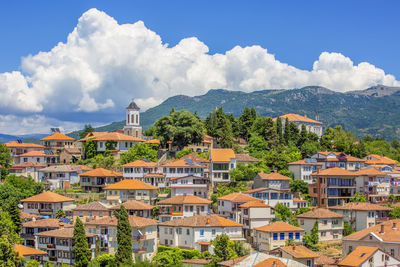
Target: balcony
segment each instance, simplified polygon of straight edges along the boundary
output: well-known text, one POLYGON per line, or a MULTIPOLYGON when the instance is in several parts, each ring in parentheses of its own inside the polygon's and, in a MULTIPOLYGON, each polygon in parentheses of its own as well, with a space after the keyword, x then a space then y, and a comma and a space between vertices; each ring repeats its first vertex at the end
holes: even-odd
POLYGON ((56 247, 55 244, 47 244, 47 248, 55 248, 56 247))
POLYGON ((207 189, 208 185, 206 184, 199 184, 190 183, 186 184, 172 184, 171 183, 170 188, 189 188, 187 187, 194 188, 202 188, 207 189))
POLYGON ((39 209, 39 213, 53 213, 53 209, 39 209))
POLYGON ((133 253, 143 253, 147 251, 147 249, 145 248, 134 248, 132 249, 133 253))
POLYGON ((33 239, 34 238, 34 234, 32 233, 22 233, 20 234, 21 238, 26 239, 33 239))
POLYGON ((379 217, 377 218, 376 219, 376 224, 383 222, 388 221, 392 218, 388 217, 379 217))
POLYGON ((57 261, 57 257, 55 256, 49 256, 49 261, 57 262, 55 261, 57 261))
POLYGON ((146 235, 137 235, 132 237, 134 238, 132 239, 137 240, 145 240, 146 239, 146 235))
POLYGON ((183 215, 183 212, 172 212, 171 215, 179 216, 183 215))

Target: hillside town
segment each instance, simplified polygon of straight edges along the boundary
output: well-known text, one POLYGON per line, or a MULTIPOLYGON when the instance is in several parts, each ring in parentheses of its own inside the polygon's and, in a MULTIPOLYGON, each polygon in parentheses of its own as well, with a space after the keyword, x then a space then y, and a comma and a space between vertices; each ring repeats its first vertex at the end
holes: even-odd
POLYGON ((14 247, 1 255, 6 259, 18 261, 19 266, 230 266, 286 266, 290 267, 355 266, 400 266, 400 163, 391 155, 400 155, 400 143, 370 138, 358 139, 338 126, 331 128, 324 124, 317 115, 313 118, 297 114, 283 114, 275 118, 258 116, 253 108, 245 108, 241 116, 236 118, 219 108, 203 120, 194 113, 171 110, 170 114, 158 119, 152 127, 143 131, 140 118, 140 107, 133 101, 126 107, 125 128, 109 132, 98 132, 88 124, 77 139, 56 129, 38 143, 15 140, 0 145, 1 182, 0 189, 1 206, 0 223, 3 230, 0 242, 2 248, 14 247))

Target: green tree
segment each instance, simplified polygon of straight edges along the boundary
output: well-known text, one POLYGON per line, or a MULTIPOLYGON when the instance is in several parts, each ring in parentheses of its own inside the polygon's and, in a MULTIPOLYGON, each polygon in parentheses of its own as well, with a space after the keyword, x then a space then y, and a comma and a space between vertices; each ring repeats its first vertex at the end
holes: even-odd
POLYGON ((154 134, 161 140, 161 144, 165 144, 169 141, 172 141, 172 145, 178 147, 178 149, 181 149, 187 145, 195 143, 200 143, 203 139, 203 125, 200 119, 191 113, 184 110, 179 111, 175 111, 171 114, 163 117, 156 121, 154 125, 154 134))
POLYGON ((234 250, 234 246, 233 243, 226 234, 220 234, 222 235, 217 235, 217 237, 213 240, 212 241, 214 248, 213 262, 219 262, 228 260, 237 257, 237 255, 234 250))
POLYGON ((179 266, 181 261, 184 259, 180 253, 177 253, 173 250, 164 250, 166 251, 159 252, 154 256, 153 261, 157 263, 159 267, 160 266, 179 266))
POLYGON ((92 139, 89 139, 84 142, 86 143, 83 143, 84 153, 85 151, 85 157, 86 159, 90 159, 95 157, 97 153, 97 142, 92 139))
POLYGON ((104 254, 98 256, 94 259, 92 261, 96 267, 117 267, 116 258, 115 260, 115 255, 109 254, 104 254))
POLYGON ((250 136, 251 130, 254 122, 257 116, 256 112, 254 108, 250 109, 247 107, 245 107, 241 115, 238 119, 238 121, 239 135, 246 140, 248 140, 250 136))
POLYGON ((289 222, 293 215, 289 207, 286 206, 281 203, 279 203, 275 205, 275 212, 276 218, 280 219, 280 220, 285 222, 289 222))
POLYGON ((390 211, 390 217, 393 219, 400 219, 400 207, 396 207, 396 208, 390 211))
POLYGON ((279 140, 280 145, 281 144, 284 144, 285 140, 284 139, 283 132, 282 119, 279 117, 278 116, 276 123, 276 127, 279 140))
POLYGON ((3 267, 13 267, 18 266, 17 263, 17 258, 16 254, 14 250, 14 245, 8 237, 7 235, 3 235, 1 236, 0 237, 0 266, 3 267))
POLYGON ((75 224, 73 234, 73 239, 74 245, 73 249, 76 256, 75 261, 75 265, 73 266, 80 267, 87 267, 89 263, 89 259, 91 254, 89 247, 88 242, 83 224, 79 218, 77 218, 75 222, 75 224))
POLYGON ((367 200, 366 196, 362 195, 358 193, 355 193, 354 197, 349 200, 351 202, 367 202, 367 200))
POLYGON ((133 260, 132 259, 132 226, 130 225, 129 218, 127 211, 124 206, 121 205, 120 212, 114 211, 114 215, 115 215, 118 221, 117 228, 117 251, 115 255, 116 261, 119 265, 124 264, 128 265, 132 265, 133 260))
POLYGON ((352 224, 351 224, 346 221, 344 221, 344 226, 343 235, 346 236, 347 236, 353 233, 353 228, 352 224))
POLYGON ((41 264, 37 261, 33 259, 30 259, 27 263, 26 267, 39 267, 40 265, 41 264))
POLYGON ((176 158, 179 159, 183 157, 192 153, 193 153, 192 149, 190 148, 182 150, 177 153, 176 158))
POLYGON ((303 158, 308 158, 310 157, 319 151, 319 143, 317 142, 306 140, 300 147, 301 153, 303 158))
POLYGON ((152 148, 149 144, 143 143, 138 143, 128 150, 128 152, 122 154, 120 159, 119 162, 121 165, 124 164, 138 160, 142 158, 145 158, 151 161, 156 162, 157 160, 157 150, 152 149, 152 148))
POLYGON ((292 180, 289 182, 290 186, 290 190, 293 192, 301 192, 303 194, 309 194, 309 189, 308 185, 305 181, 301 180, 292 180))
POLYGON ((17 205, 19 204, 16 202, 9 204, 6 210, 10 216, 11 219, 15 227, 15 232, 18 234, 20 234, 22 230, 22 222, 21 213, 17 205))
POLYGON ((310 234, 304 234, 303 237, 305 242, 305 246, 309 248, 314 250, 318 250, 318 246, 317 245, 319 240, 318 229, 318 222, 315 222, 310 234))
POLYGON ((279 137, 275 128, 275 126, 271 117, 259 117, 254 121, 252 129, 252 133, 255 133, 260 136, 263 137, 267 144, 267 149, 276 149, 279 143, 279 137))
POLYGON ((285 144, 289 144, 290 138, 290 132, 289 121, 287 117, 286 116, 284 128, 284 133, 283 137, 284 137, 285 144))
POLYGON ((0 170, 0 178, 4 178, 8 173, 13 161, 11 154, 9 150, 4 144, 0 143, 0 166, 2 166, 2 168, 0 170))
POLYGON ((55 217, 58 219, 65 218, 66 216, 65 211, 64 213, 63 209, 58 209, 60 210, 57 210, 55 217))
POLYGON ((296 209, 294 213, 295 216, 311 211, 311 209, 306 207, 302 207, 297 209, 296 209))
POLYGON ((230 172, 230 176, 232 181, 236 182, 241 181, 249 181, 254 180, 255 176, 261 171, 263 171, 267 173, 269 173, 269 168, 264 165, 260 164, 256 164, 250 163, 248 165, 238 164, 237 164, 236 168, 232 169, 230 172))
POLYGON ((223 149, 224 148, 232 148, 233 144, 233 136, 231 123, 229 119, 225 117, 221 119, 220 126, 217 130, 217 141, 223 149))
POLYGON ((298 147, 300 148, 308 139, 308 132, 305 125, 303 123, 301 126, 301 129, 299 137, 297 144, 298 147))
POLYGON ((83 130, 79 133, 81 139, 85 138, 87 134, 92 133, 90 132, 94 132, 94 128, 89 124, 85 125, 83 130))

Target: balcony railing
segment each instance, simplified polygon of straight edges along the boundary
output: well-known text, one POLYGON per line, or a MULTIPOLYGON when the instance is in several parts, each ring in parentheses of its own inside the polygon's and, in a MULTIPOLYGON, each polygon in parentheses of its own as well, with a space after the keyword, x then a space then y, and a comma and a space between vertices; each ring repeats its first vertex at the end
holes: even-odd
POLYGON ((45 212, 52 213, 53 211, 53 209, 39 209, 39 213, 47 213, 45 212))
POLYGON ((33 238, 34 236, 34 234, 32 233, 21 233, 20 237, 21 235, 21 238, 25 239, 23 238, 33 238))
POLYGON ((133 239, 136 240, 142 240, 146 239, 146 235, 136 235, 138 236, 133 236, 133 239))
POLYGON ((55 248, 55 244, 47 244, 47 248, 55 248))

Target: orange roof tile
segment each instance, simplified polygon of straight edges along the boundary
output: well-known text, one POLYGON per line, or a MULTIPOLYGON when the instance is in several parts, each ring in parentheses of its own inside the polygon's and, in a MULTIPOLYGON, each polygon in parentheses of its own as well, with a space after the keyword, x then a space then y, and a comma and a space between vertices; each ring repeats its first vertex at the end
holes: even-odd
POLYGON ((52 140, 61 141, 74 141, 75 139, 64 134, 57 132, 52 134, 51 135, 41 139, 39 140, 44 141, 54 141, 52 140))
POLYGON ((240 193, 247 194, 251 194, 257 192, 268 190, 270 189, 262 187, 261 187, 259 188, 253 189, 245 191, 243 191, 240 193))
POLYGON ((250 201, 245 203, 239 206, 242 208, 246 208, 259 207, 270 207, 270 206, 258 200, 256 201, 250 201))
POLYGON ((276 172, 275 172, 268 174, 261 171, 261 172, 257 174, 264 180, 292 180, 291 178, 280 174, 276 172))
POLYGON ((44 148, 44 146, 36 144, 30 143, 20 143, 16 141, 13 141, 3 144, 7 146, 7 147, 16 148, 44 148))
MULTIPOLYGON (((53 237, 64 238, 73 238, 74 227, 70 227, 68 228, 62 228, 54 230, 46 231, 34 234, 37 236, 53 237)), ((93 237, 97 235, 95 234, 93 234, 86 232, 86 236, 89 237, 93 237)))
POLYGON ((22 227, 27 228, 59 228, 62 226, 69 226, 67 225, 74 226, 71 224, 67 224, 61 221, 60 219, 44 218, 45 219, 41 219, 34 221, 34 220, 26 222, 22 224, 22 227))
POLYGON ((289 224, 285 222, 279 221, 275 222, 274 222, 268 225, 265 225, 257 228, 254 230, 265 232, 304 232, 304 229, 289 224))
POLYGON ((307 202, 307 200, 300 199, 296 198, 295 199, 294 197, 293 202, 307 202))
POLYGON ((23 257, 35 255, 47 255, 47 253, 41 250, 40 250, 22 245, 18 244, 15 244, 14 246, 14 250, 18 255, 19 257, 23 257))
POLYGON ((255 198, 246 194, 240 193, 235 192, 221 197, 217 198, 219 200, 223 200, 230 201, 236 203, 245 203, 251 201, 256 201, 263 202, 261 199, 255 198))
POLYGON ((189 204, 210 204, 213 202, 211 201, 197 196, 191 195, 178 195, 173 197, 172 197, 158 202, 159 205, 170 205, 189 204))
POLYGON ((351 240, 356 239, 354 240, 359 240, 372 233, 383 240, 384 241, 393 241, 400 242, 400 219, 393 219, 395 220, 391 220, 383 222, 379 224, 362 230, 344 237, 343 238, 344 240, 348 239, 351 240), (383 224, 383 233, 381 233, 381 228, 383 224), (394 223, 396 223, 396 226, 394 230, 394 223))
POLYGON ((372 157, 376 159, 366 160, 365 162, 366 164, 371 165, 390 165, 397 164, 397 161, 391 159, 391 158, 384 156, 382 156, 374 154, 371 154, 366 157, 363 159, 367 159, 367 157, 372 157))
POLYGON ((210 157, 212 162, 230 162, 230 160, 235 158, 235 154, 233 150, 231 149, 211 149, 210 152, 210 157))
POLYGON ((332 258, 328 257, 324 255, 318 255, 320 256, 316 259, 315 260, 315 264, 318 266, 324 266, 328 267, 333 265, 338 266, 334 264, 336 264, 336 260, 332 258))
POLYGON ((329 168, 322 170, 321 170, 318 172, 312 173, 313 176, 353 176, 357 175, 353 172, 339 168, 340 167, 332 167, 334 168, 329 168))
POLYGON ((108 211, 109 209, 109 208, 100 202, 91 202, 91 203, 80 205, 73 209, 73 211, 108 211))
POLYGON ((239 163, 242 162, 259 162, 260 160, 247 154, 235 154, 236 161, 239 163))
POLYGON ((148 173, 143 176, 147 177, 164 177, 167 175, 160 173, 148 173))
POLYGON ((122 204, 127 210, 151 210, 155 207, 154 206, 141 202, 135 200, 131 200, 117 206, 113 206, 111 209, 115 210, 119 210, 122 204))
POLYGON ((47 157, 45 156, 50 157, 57 157, 57 155, 51 154, 47 154, 43 151, 32 151, 22 154, 18 155, 18 157, 47 157))
MULTIPOLYGON (((146 218, 133 215, 129 215, 129 221, 131 226, 136 228, 139 227, 144 227, 153 225, 157 225, 159 223, 155 220, 146 218)), ((85 225, 100 225, 117 226, 118 222, 117 218, 115 216, 111 217, 112 216, 105 216, 107 217, 102 217, 97 219, 91 220, 87 222, 84 222, 85 225)))
POLYGON ((296 216, 296 218, 310 218, 314 219, 321 218, 319 219, 326 218, 343 218, 344 216, 338 213, 322 208, 317 208, 315 209, 310 211, 296 216))
POLYGON ((208 164, 210 161, 209 160, 199 156, 198 157, 196 153, 190 153, 192 154, 185 155, 183 158, 189 159, 193 161, 199 162, 203 164, 208 164))
POLYGON ((30 202, 49 203, 69 202, 71 202, 75 201, 71 198, 66 197, 49 191, 44 191, 43 193, 21 200, 21 202, 30 202))
POLYGON ((360 175, 361 177, 361 175, 374 176, 386 176, 386 173, 380 171, 374 168, 365 168, 355 172, 356 175, 360 175))
POLYGON ((305 247, 301 245, 297 246, 292 246, 280 247, 279 249, 289 254, 295 258, 299 259, 306 258, 318 258, 319 256, 318 254, 305 247))
POLYGON ((153 139, 145 141, 145 143, 152 144, 160 144, 160 139, 153 139))
POLYGON ((287 265, 282 262, 282 261, 276 258, 269 258, 265 260, 264 260, 253 266, 254 267, 287 267, 287 265))
POLYGON ((220 262, 217 263, 218 266, 231 267, 232 267, 241 262, 247 258, 249 257, 249 255, 245 255, 245 256, 240 257, 224 261, 220 262))
POLYGON ((195 227, 242 227, 243 225, 235 222, 216 215, 212 214, 208 215, 196 215, 194 216, 177 219, 166 222, 159 223, 159 225, 166 226, 172 226, 195 227))
POLYGON ((41 219, 44 218, 39 215, 31 214, 26 212, 22 212, 21 210, 20 215, 21 213, 21 219, 24 220, 40 219, 41 219))
POLYGON ((300 160, 293 162, 289 163, 289 165, 324 165, 320 162, 307 162, 303 159, 304 160, 300 160))
POLYGON ((334 206, 330 207, 330 209, 337 210, 350 210, 369 211, 389 211, 393 209, 388 207, 366 202, 349 202, 351 203, 347 203, 342 206, 334 206))
MULTIPOLYGON (((282 120, 286 120, 287 117, 290 122, 293 121, 310 122, 320 124, 322 124, 322 122, 311 119, 307 117, 296 114, 294 114, 290 113, 292 114, 287 114, 280 116, 279 116, 282 120)), ((276 118, 272 119, 275 121, 278 119, 276 118)))
POLYGON ((147 161, 143 159, 140 159, 123 165, 120 166, 123 167, 157 167, 157 162, 147 161))
POLYGON ((122 141, 141 142, 145 142, 145 140, 127 135, 117 132, 94 132, 96 133, 91 133, 89 134, 84 138, 79 141, 85 141, 89 139, 91 139, 97 141, 122 141))
POLYGON ((126 190, 132 189, 130 190, 141 189, 156 190, 159 188, 138 180, 126 179, 124 180, 123 180, 114 184, 104 187, 104 190, 121 190, 128 189, 126 190))
POLYGON ((341 261, 337 264, 343 266, 352 266, 357 267, 361 265, 371 257, 378 249, 377 247, 359 246, 358 246, 349 254, 341 261))
POLYGON ((116 172, 112 170, 108 170, 103 168, 99 168, 83 173, 82 173, 77 176, 88 177, 122 177, 123 175, 122 173, 116 172))
POLYGON ((31 161, 26 161, 28 162, 23 162, 16 164, 12 165, 11 169, 25 168, 28 167, 36 167, 40 168, 40 167, 44 168, 45 166, 45 165, 40 163, 31 161))
POLYGON ((194 161, 191 161, 187 159, 183 158, 181 158, 168 163, 164 163, 163 162, 162 167, 198 167, 203 168, 205 167, 202 163, 194 161), (189 164, 190 161, 193 164, 189 164))

